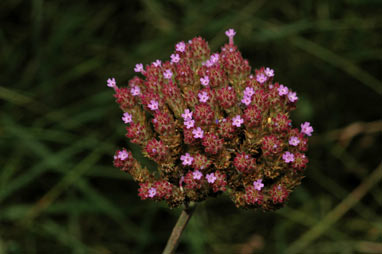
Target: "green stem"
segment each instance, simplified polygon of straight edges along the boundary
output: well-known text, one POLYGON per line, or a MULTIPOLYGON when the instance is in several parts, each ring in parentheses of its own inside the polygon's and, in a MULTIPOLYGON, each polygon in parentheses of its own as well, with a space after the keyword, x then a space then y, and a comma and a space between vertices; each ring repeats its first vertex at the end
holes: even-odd
POLYGON ((174 227, 163 252, 163 254, 173 254, 178 246, 179 244, 180 238, 182 233, 187 225, 187 224, 191 217, 196 207, 196 205, 194 204, 190 204, 190 205, 183 209, 183 210, 179 217, 175 226, 174 227))

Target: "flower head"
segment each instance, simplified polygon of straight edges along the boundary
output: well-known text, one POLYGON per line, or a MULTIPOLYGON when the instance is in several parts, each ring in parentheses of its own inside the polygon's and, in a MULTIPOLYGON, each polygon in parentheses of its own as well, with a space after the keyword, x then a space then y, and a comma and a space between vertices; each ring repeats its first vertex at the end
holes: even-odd
POLYGON ((141 95, 141 91, 139 87, 139 86, 136 85, 132 87, 130 91, 133 96, 137 96, 141 95))
POLYGON ((171 63, 178 63, 180 61, 180 57, 179 54, 173 54, 169 57, 171 57, 171 63))
POLYGON ((208 92, 203 91, 202 93, 201 91, 198 95, 199 99, 199 101, 203 103, 207 102, 207 101, 209 98, 208 94, 206 93, 208 92))
POLYGON ((123 161, 124 160, 126 160, 127 159, 129 155, 127 151, 125 150, 121 150, 118 154, 117 158, 118 158, 123 161))
POLYGON ((159 108, 159 104, 158 101, 154 100, 152 100, 151 100, 149 105, 148 103, 148 107, 152 110, 154 111, 158 109, 159 108))
POLYGON ((313 131, 313 127, 309 125, 311 124, 308 122, 303 122, 305 123, 301 124, 301 133, 308 135, 306 136, 311 136, 313 131))
POLYGON ((192 118, 192 116, 193 112, 191 111, 187 108, 188 109, 185 109, 183 114, 181 115, 185 121, 193 119, 192 118))
POLYGON ((204 131, 199 127, 198 127, 192 131, 192 133, 194 136, 194 138, 203 138, 204 134, 204 131))
POLYGON ((177 44, 176 45, 176 51, 183 52, 185 51, 185 46, 186 46, 184 42, 182 41, 177 44))
POLYGON ((241 115, 236 115, 236 116, 232 118, 232 125, 237 126, 235 127, 240 127, 241 125, 242 123, 243 125, 244 120, 239 116, 241 115))
POLYGON ((109 78, 107 81, 107 86, 113 88, 117 87, 116 86, 116 83, 115 78, 109 78))
POLYGON ((122 119, 125 124, 131 123, 132 121, 132 115, 127 112, 126 111, 123 115, 122 119))
POLYGON ((288 92, 288 87, 285 86, 281 84, 278 89, 278 93, 280 96, 287 95, 289 91, 288 92))
POLYGON ((253 182, 253 184, 254 188, 259 191, 264 187, 264 184, 262 183, 262 179, 259 179, 253 182))
POLYGON ((195 121, 191 119, 190 119, 186 121, 185 120, 184 125, 185 125, 187 129, 189 129, 193 127, 194 127, 194 125, 195 121))
POLYGON ((209 83, 209 77, 207 76, 203 76, 205 77, 202 77, 201 76, 200 81, 203 86, 207 86, 209 83))
POLYGON ((298 98, 296 94, 296 92, 289 91, 288 95, 287 95, 290 102, 294 102, 298 100, 298 98))
POLYGON ((164 78, 167 79, 171 79, 173 75, 172 71, 170 69, 166 69, 164 73, 163 74, 164 78))
POLYGON ((240 101, 247 106, 251 104, 251 97, 250 96, 246 96, 244 95, 243 99, 240 101))
POLYGON ((295 136, 291 136, 293 137, 290 137, 289 142, 289 144, 293 146, 297 146, 300 142, 299 138, 295 136))
POLYGON ((162 61, 157 59, 154 63, 153 61, 153 65, 156 67, 160 67, 162 62, 160 62, 162 61))
POLYGON ((229 44, 231 44, 232 46, 233 42, 233 38, 236 34, 235 30, 231 28, 232 29, 228 29, 225 33, 226 35, 229 39, 229 44))
POLYGON ((195 170, 193 173, 193 179, 198 180, 200 180, 201 179, 203 175, 199 170, 195 170))
POLYGON ((274 75, 274 70, 269 68, 268 66, 264 71, 265 75, 269 77, 273 77, 274 75))
POLYGON ((187 153, 186 154, 181 156, 180 159, 181 160, 183 165, 185 166, 187 165, 191 165, 193 160, 195 159, 189 155, 191 154, 187 153))
POLYGON ((157 194, 157 192, 156 188, 152 187, 148 190, 148 195, 151 199, 152 198, 157 194))
POLYGON ((214 173, 211 173, 206 175, 207 182, 213 184, 216 180, 217 179, 214 173))
POLYGON ((262 73, 260 73, 256 75, 256 80, 261 84, 262 84, 267 81, 267 76, 262 73))
POLYGON ((290 151, 288 151, 284 153, 282 157, 283 159, 286 163, 293 162, 294 160, 294 154, 289 152, 290 151))
POLYGON ((141 63, 138 64, 137 63, 134 69, 135 72, 140 73, 138 72, 143 73, 144 71, 143 64, 141 63))

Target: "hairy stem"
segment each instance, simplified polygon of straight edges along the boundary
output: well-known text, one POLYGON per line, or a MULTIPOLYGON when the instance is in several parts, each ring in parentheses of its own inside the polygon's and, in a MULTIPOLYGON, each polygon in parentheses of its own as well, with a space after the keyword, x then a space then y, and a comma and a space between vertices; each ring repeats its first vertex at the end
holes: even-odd
POLYGON ((174 227, 163 252, 163 254, 173 254, 178 246, 180 240, 181 234, 182 234, 196 207, 196 204, 192 203, 194 204, 191 204, 185 208, 184 208, 179 217, 175 226, 174 227))

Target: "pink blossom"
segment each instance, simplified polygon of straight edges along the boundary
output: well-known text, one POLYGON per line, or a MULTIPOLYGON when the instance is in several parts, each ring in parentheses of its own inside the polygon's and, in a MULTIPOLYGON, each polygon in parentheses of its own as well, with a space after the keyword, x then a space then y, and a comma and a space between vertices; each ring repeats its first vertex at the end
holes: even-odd
POLYGON ((290 137, 289 142, 289 144, 293 146, 297 146, 300 142, 299 138, 295 136, 291 136, 293 137, 290 137))
POLYGON ((216 53, 212 55, 211 54, 210 61, 213 63, 217 63, 219 60, 219 55, 220 54, 216 53))
POLYGON ((198 94, 199 100, 199 101, 203 103, 207 102, 207 101, 209 98, 208 94, 206 93, 208 92, 203 91, 205 92, 202 92, 198 94))
POLYGON ((193 127, 194 127, 194 125, 195 121, 191 119, 186 121, 185 120, 184 125, 185 125, 187 129, 189 129, 193 127))
POLYGON ((183 165, 185 166, 187 165, 191 165, 194 159, 195 158, 191 157, 189 153, 184 154, 186 155, 181 155, 180 160, 181 160, 183 165))
POLYGON ((144 69, 143 68, 143 64, 141 63, 138 64, 137 63, 134 69, 134 71, 138 73, 139 72, 141 72, 143 75, 144 69))
POLYGON ((199 127, 198 127, 192 131, 192 133, 194 136, 194 138, 203 138, 204 134, 204 131, 199 127))
POLYGON ((136 85, 132 87, 130 91, 133 96, 137 96, 141 94, 141 90, 140 90, 139 86, 136 85))
POLYGON ((229 44, 233 45, 231 44, 235 43, 233 42, 233 38, 236 34, 235 30, 233 29, 228 29, 225 33, 226 35, 229 39, 229 44))
POLYGON ((193 179, 198 180, 200 180, 201 179, 203 175, 199 170, 195 170, 193 173, 193 179))
POLYGON ((253 184, 255 189, 259 191, 264 187, 264 184, 262 183, 262 179, 259 179, 253 182, 253 184))
POLYGON ((285 86, 281 84, 279 88, 278 89, 279 94, 280 96, 287 95, 289 91, 288 87, 285 86))
POLYGON ((264 71, 265 75, 269 77, 273 77, 274 75, 274 70, 269 68, 268 66, 264 71))
POLYGON ((287 163, 292 162, 295 160, 294 155, 294 154, 289 152, 288 150, 287 152, 285 152, 282 156, 283 160, 287 163))
POLYGON ((200 81, 202 85, 207 86, 209 83, 209 77, 207 76, 203 76, 205 77, 200 78, 200 81))
POLYGON ((153 110, 153 111, 158 109, 159 107, 159 103, 155 100, 151 100, 150 103, 149 105, 148 103, 148 107, 152 110, 153 110))
POLYGON ((178 63, 180 60, 179 54, 173 54, 169 57, 171 57, 171 63, 178 63))
POLYGON ((183 52, 185 51, 185 46, 186 46, 184 42, 182 41, 176 44, 176 51, 183 52))
POLYGON ((262 84, 267 81, 267 76, 266 76, 262 73, 260 73, 256 75, 256 80, 261 84, 262 84))
POLYGON ((288 95, 288 99, 292 102, 294 102, 298 100, 298 98, 296 94, 296 92, 289 91, 288 95))
POLYGON ((187 108, 188 109, 185 109, 183 114, 181 115, 185 121, 193 119, 192 118, 192 116, 193 112, 191 111, 187 108))
POLYGON ((250 104, 251 104, 251 97, 249 96, 244 95, 244 96, 241 101, 241 102, 247 106, 250 104))
POLYGON ((123 120, 125 124, 131 123, 132 121, 132 115, 127 112, 126 111, 123 115, 122 120, 123 120))
POLYGON ((161 60, 157 59, 154 63, 153 61, 153 65, 156 67, 157 67, 161 66, 161 62, 162 64, 161 60))
POLYGON ((232 125, 237 126, 235 127, 240 127, 241 125, 242 123, 243 125, 244 120, 239 116, 241 115, 237 115, 233 118, 232 119, 232 125))
POLYGON ((164 78, 169 79, 171 79, 173 75, 172 71, 170 69, 166 69, 164 73, 163 74, 164 78))
POLYGON ((206 60, 206 61, 201 64, 208 67, 210 67, 214 65, 214 63, 210 60, 206 60))
POLYGON ((116 87, 116 83, 115 78, 109 78, 107 81, 107 86, 112 88, 116 87))
POLYGON ((206 175, 207 182, 212 184, 213 183, 215 182, 217 178, 216 177, 214 173, 211 173, 206 175))
POLYGON ((157 194, 157 192, 156 188, 152 187, 148 190, 148 195, 151 199, 152 198, 157 194))
POLYGON ((255 93, 253 88, 251 87, 246 87, 244 91, 244 96, 249 96, 250 97, 255 93))
POLYGON ((129 155, 127 151, 125 150, 123 150, 119 152, 117 157, 121 160, 123 161, 128 158, 129 155))
POLYGON ((306 136, 311 136, 313 131, 313 129, 309 122, 304 122, 306 123, 301 124, 301 133, 308 135, 306 136))

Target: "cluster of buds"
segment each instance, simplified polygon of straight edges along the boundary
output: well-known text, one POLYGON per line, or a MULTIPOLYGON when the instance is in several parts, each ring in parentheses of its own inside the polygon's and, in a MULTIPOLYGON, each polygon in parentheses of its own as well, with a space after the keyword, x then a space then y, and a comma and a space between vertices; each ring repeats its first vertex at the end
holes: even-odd
POLYGON ((137 64, 133 70, 139 74, 131 79, 126 87, 118 87, 114 78, 109 78, 106 84, 114 89, 116 100, 123 112, 122 119, 126 126, 126 135, 132 143, 140 145, 145 156, 157 163, 157 171, 153 172, 142 166, 126 149, 118 150, 114 157, 114 165, 132 176, 140 185, 139 194, 141 198, 167 202, 171 208, 194 201, 203 201, 209 196, 227 193, 237 207, 271 210, 279 208, 284 204, 292 190, 301 183, 308 160, 304 153, 307 149, 307 136, 311 136, 313 129, 308 122, 302 123, 300 128, 293 128, 289 113, 296 108, 297 96, 291 89, 274 81, 274 69, 262 67, 251 72, 251 67, 234 44, 235 30, 229 29, 226 33, 230 41, 222 47, 220 52, 211 53, 208 44, 204 39, 197 37, 187 42, 178 42, 169 62, 157 60, 149 65, 137 64))

